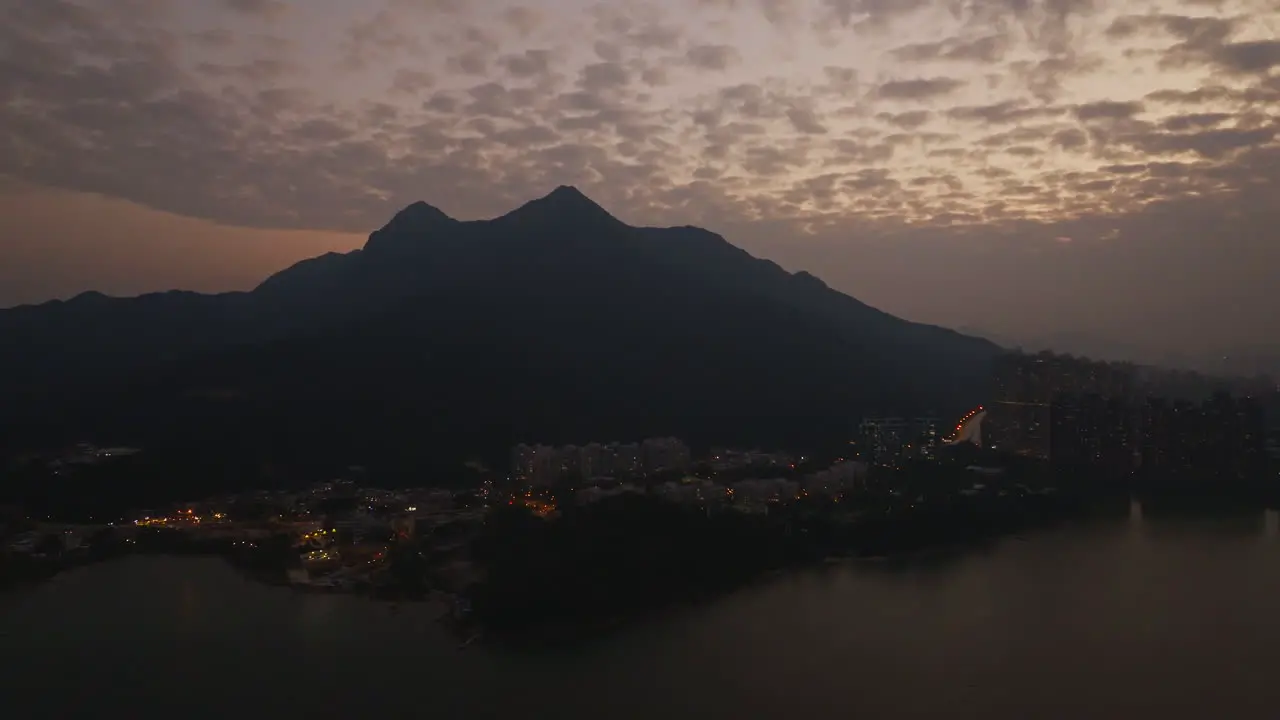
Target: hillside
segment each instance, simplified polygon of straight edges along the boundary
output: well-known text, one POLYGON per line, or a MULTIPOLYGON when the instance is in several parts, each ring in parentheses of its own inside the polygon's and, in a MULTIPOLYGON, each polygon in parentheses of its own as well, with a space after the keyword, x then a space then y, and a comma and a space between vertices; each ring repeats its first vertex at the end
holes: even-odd
POLYGON ((278 461, 319 454, 370 464, 478 454, 497 458, 511 441, 582 441, 674 433, 698 442, 804 445, 840 442, 864 412, 953 414, 982 399, 994 344, 947 330, 903 321, 831 289, 808 273, 791 274, 700 228, 636 228, 625 225, 573 188, 561 188, 497 219, 463 223, 422 202, 408 207, 371 235, 363 250, 309 259, 271 277, 250 293, 205 296, 179 292, 124 300, 95 296, 0 312, 0 361, 5 381, 10 437, 102 436, 115 442, 194 448, 215 439, 225 452, 278 461))

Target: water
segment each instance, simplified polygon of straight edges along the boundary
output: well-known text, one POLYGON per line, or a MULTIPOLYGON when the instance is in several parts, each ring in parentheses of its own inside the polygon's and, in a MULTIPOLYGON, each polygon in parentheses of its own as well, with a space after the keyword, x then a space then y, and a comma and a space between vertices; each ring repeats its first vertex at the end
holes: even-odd
POLYGON ((246 581, 217 559, 137 557, 69 572, 42 586, 0 596, 0 698, 22 718, 135 717, 336 717, 709 718, 1150 718, 1271 717, 1280 703, 1280 541, 1274 512, 1213 519, 1154 519, 1135 508, 1131 515, 1091 521, 1004 541, 984 551, 908 564, 848 563, 785 575, 697 607, 670 612, 578 648, 536 652, 501 651, 478 643, 464 650, 432 619, 437 609, 407 604, 394 613, 389 606, 353 597, 299 594, 246 581))

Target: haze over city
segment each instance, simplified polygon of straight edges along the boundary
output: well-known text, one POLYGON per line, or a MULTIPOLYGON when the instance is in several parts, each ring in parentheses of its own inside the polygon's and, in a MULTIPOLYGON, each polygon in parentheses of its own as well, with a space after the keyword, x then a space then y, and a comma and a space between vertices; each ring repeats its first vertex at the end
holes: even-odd
POLYGON ((493 217, 560 184, 574 184, 622 220, 639 225, 698 224, 790 270, 809 270, 843 292, 902 317, 980 332, 1008 342, 1090 345, 1149 360, 1175 353, 1193 360, 1255 348, 1280 334, 1276 202, 1280 163, 1280 14, 1268 0, 1119 2, 1036 0, 652 0, 647 2, 396 0, 362 3, 268 0, 0 0, 7 21, 0 30, 0 307, 70 297, 90 289, 120 296, 173 288, 213 291, 248 288, 298 259, 354 248, 402 207, 421 199, 460 219, 493 217))

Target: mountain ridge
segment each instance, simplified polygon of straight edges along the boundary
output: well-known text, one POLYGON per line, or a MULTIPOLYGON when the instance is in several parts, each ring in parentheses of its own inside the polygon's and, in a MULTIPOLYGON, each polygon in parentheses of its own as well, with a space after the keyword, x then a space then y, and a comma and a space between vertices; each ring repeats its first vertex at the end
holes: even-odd
MULTIPOLYGON (((0 353, 0 397, 42 421, 28 434, 98 436, 141 444, 180 445, 193 434, 216 432, 253 455, 306 454, 309 442, 346 457, 402 453, 407 442, 489 455, 511 441, 574 438, 608 430, 617 435, 676 434, 707 442, 795 443, 810 438, 836 442, 862 412, 949 412, 980 400, 994 344, 940 327, 904 321, 833 289, 808 272, 793 273, 739 249, 718 234, 697 227, 634 227, 622 222, 573 187, 562 186, 495 219, 461 222, 423 201, 402 209, 359 250, 310 257, 276 273, 245 294, 157 293, 130 299, 98 297, 0 312, 0 332, 18 340, 0 353), (243 398, 210 404, 199 397, 243 398)), ((0 425, 19 426, 12 411, 0 425)))

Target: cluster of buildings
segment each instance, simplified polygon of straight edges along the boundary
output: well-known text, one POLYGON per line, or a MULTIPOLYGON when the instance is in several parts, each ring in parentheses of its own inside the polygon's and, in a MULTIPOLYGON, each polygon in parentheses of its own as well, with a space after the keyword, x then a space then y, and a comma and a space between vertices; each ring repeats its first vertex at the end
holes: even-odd
POLYGON ((513 482, 521 486, 546 487, 568 480, 580 480, 590 481, 601 478, 635 478, 666 471, 685 471, 691 463, 690 450, 681 440, 669 438, 651 438, 638 443, 606 443, 592 442, 582 446, 572 445, 557 446, 520 444, 513 448, 511 461, 513 482))
POLYGON ((902 462, 915 458, 931 458, 944 440, 941 423, 935 417, 904 418, 899 417, 865 418, 860 424, 855 438, 852 442, 854 456, 861 461, 877 466, 896 467, 902 462))
MULTIPOLYGON (((221 541, 252 547, 270 537, 288 535, 298 559, 286 571, 291 584, 321 588, 349 588, 369 586, 385 565, 390 547, 397 542, 438 536, 451 538, 442 552, 464 548, 460 540, 478 528, 483 520, 483 509, 459 502, 454 491, 436 488, 384 489, 358 486, 353 480, 318 483, 302 491, 259 491, 184 503, 180 508, 148 513, 133 522, 134 527, 179 530, 195 541, 221 541)), ((465 557, 459 557, 461 575, 468 570, 465 557)))
POLYGON ((1050 403, 1059 395, 1097 394, 1108 397, 1132 397, 1141 389, 1141 372, 1138 366, 1128 363, 1112 363, 1044 351, 1034 354, 1012 352, 1000 354, 994 361, 993 383, 996 402, 1050 403))
MULTIPOLYGON (((1012 453, 1049 460, 1052 454, 1053 437, 1056 433, 1060 440, 1079 434, 1077 419, 1096 417, 1100 399, 1111 411, 1124 407, 1126 419, 1140 389, 1138 368, 1132 364, 1103 362, 1046 352, 1031 354, 1013 352, 1001 354, 994 362, 993 383, 993 400, 987 407, 983 423, 983 435, 988 445, 1012 453), (1056 428, 1054 405, 1059 409, 1056 428)), ((1099 432, 1110 435, 1110 428, 1099 432)))
POLYGON ((475 579, 476 569, 470 559, 467 540, 482 527, 484 506, 461 498, 471 495, 438 488, 385 489, 359 486, 350 480, 322 483, 286 499, 293 519, 290 530, 300 562, 287 571, 290 584, 313 588, 346 590, 377 586, 385 578, 393 545, 408 542, 416 548, 430 548, 436 580, 454 592, 475 579))
POLYGON ((713 448, 705 463, 706 467, 713 472, 720 473, 754 469, 758 470, 777 469, 794 469, 796 462, 795 458, 789 454, 780 452, 770 452, 758 450, 745 450, 726 448, 713 448))
POLYGON ((0 523, 0 556, 20 556, 65 566, 102 541, 107 546, 214 548, 250 551, 267 543, 285 542, 293 550, 282 559, 268 553, 274 569, 284 573, 291 584, 311 588, 350 589, 378 587, 388 582, 392 547, 408 546, 430 555, 434 586, 455 594, 479 575, 470 557, 470 540, 483 525, 487 488, 456 492, 440 488, 386 489, 362 487, 351 481, 323 482, 301 491, 257 491, 222 496, 139 512, 134 519, 91 525, 42 522, 24 518, 10 527, 0 523))
POLYGON ((847 460, 838 462, 827 469, 800 477, 747 477, 725 481, 687 476, 679 480, 670 480, 646 486, 638 482, 626 482, 603 486, 596 485, 576 491, 575 502, 584 505, 622 494, 649 494, 679 504, 713 510, 733 510, 741 512, 766 514, 771 506, 790 503, 805 497, 837 502, 849 493, 865 487, 869 465, 859 461, 847 460))
POLYGON ((1267 470, 1269 449, 1266 414, 1257 399, 1250 397, 1234 397, 1224 393, 1219 393, 1200 403, 1154 398, 1144 403, 1141 409, 1141 432, 1130 441, 1138 444, 1137 462, 1141 468, 1163 473, 1174 473, 1183 470, 1237 479, 1256 477, 1267 470))
POLYGON ((797 458, 787 453, 725 448, 714 448, 694 465, 689 448, 679 438, 652 438, 639 443, 592 443, 581 446, 517 445, 512 451, 512 491, 507 504, 522 504, 543 518, 557 515, 556 502, 587 505, 620 495, 647 494, 680 504, 707 509, 765 513, 771 505, 792 502, 808 495, 837 501, 849 492, 865 487, 868 463, 842 459, 827 469, 801 476, 797 470, 797 458), (571 480, 572 495, 562 492, 571 480))
POLYGON ((1203 398, 1162 397, 1160 389, 1144 379, 1141 368, 1125 363, 1107 363, 1043 352, 1035 355, 1011 353, 1001 356, 995 365, 995 400, 987 407, 982 426, 984 444, 995 449, 1069 465, 1085 465, 1122 474, 1141 470, 1165 474, 1182 472, 1239 478, 1254 476, 1267 468, 1268 430, 1263 403, 1254 395, 1233 395, 1221 389, 1203 398))

